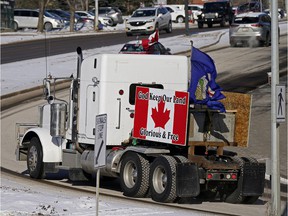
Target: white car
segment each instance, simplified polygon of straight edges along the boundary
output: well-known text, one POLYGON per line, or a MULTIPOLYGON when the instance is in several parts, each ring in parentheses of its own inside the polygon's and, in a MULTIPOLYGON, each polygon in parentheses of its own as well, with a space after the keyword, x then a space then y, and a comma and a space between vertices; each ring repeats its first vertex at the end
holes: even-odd
POLYGON ((179 7, 172 5, 165 5, 164 7, 170 12, 171 16, 173 22, 179 23, 183 23, 185 20, 185 11, 180 9, 179 7))
MULTIPOLYGON (((25 9, 14 9, 14 16, 13 27, 15 31, 16 31, 21 28, 37 28, 38 24, 39 14, 39 10, 25 9)), ((50 31, 53 29, 60 29, 64 27, 65 26, 64 21, 63 19, 56 17, 53 15, 45 11, 44 14, 44 21, 43 26, 46 31, 50 31)))
POLYGON ((172 21, 170 12, 164 7, 160 6, 161 7, 146 7, 140 8, 134 11, 131 17, 127 18, 125 22, 125 26, 126 36, 130 36, 134 34, 152 34, 157 28, 160 32, 160 30, 164 30, 168 33, 172 33, 172 21))
MULTIPOLYGON (((95 16, 92 12, 82 11, 76 11, 74 12, 82 18, 85 18, 90 19, 94 21, 95 17, 95 16)), ((103 25, 108 26, 112 26, 113 23, 111 18, 102 16, 98 16, 98 21, 103 25)))

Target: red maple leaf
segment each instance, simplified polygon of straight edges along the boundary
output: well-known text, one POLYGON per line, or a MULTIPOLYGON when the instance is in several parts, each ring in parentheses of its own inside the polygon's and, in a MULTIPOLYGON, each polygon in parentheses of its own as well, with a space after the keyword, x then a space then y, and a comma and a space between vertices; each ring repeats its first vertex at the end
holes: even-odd
POLYGON ((164 102, 161 100, 158 104, 158 111, 156 107, 154 108, 152 108, 152 114, 151 116, 155 124, 155 128, 158 127, 160 127, 164 129, 166 124, 169 120, 170 119, 169 114, 170 116, 170 110, 167 109, 167 107, 164 113, 165 102, 164 102))

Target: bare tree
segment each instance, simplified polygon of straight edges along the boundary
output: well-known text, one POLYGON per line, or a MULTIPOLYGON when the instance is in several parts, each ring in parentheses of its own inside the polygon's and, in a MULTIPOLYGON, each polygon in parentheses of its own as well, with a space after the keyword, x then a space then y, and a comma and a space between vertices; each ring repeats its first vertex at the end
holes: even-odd
POLYGON ((37 31, 39 32, 43 32, 44 30, 44 12, 46 7, 49 2, 49 0, 39 0, 39 15, 38 20, 37 31))
POLYGON ((45 0, 39 0, 39 16, 37 30, 39 32, 43 32, 44 28, 44 14, 45 4, 45 0))
POLYGON ((75 9, 76 1, 78 0, 67 0, 68 6, 69 4, 70 12, 70 32, 74 32, 75 18, 75 9))

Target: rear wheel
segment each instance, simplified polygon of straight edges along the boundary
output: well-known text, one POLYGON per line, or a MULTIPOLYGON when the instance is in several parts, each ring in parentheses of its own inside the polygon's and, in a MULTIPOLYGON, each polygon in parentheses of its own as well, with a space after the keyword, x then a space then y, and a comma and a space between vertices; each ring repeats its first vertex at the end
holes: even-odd
POLYGON ((264 44, 266 47, 269 47, 270 43, 270 35, 271 34, 267 33, 264 44))
POLYGON ((28 149, 27 156, 27 166, 29 174, 32 178, 40 179, 44 178, 44 171, 43 154, 42 147, 40 142, 38 138, 34 137, 33 137, 30 142, 28 149))
POLYGON ((176 22, 179 23, 183 23, 184 21, 184 17, 183 16, 179 16, 176 18, 176 22))
POLYGON ((17 22, 13 21, 12 27, 14 31, 18 31, 18 26, 17 22))
POLYGON ((123 193, 125 196, 134 197, 144 197, 147 193, 149 186, 149 161, 144 158, 144 157, 137 153, 131 152, 127 152, 123 157, 123 159, 121 163, 120 174, 120 183, 123 193))
POLYGON ((166 30, 167 33, 171 33, 172 31, 172 23, 170 21, 169 23, 166 30))
POLYGON ((151 165, 150 172, 150 180, 151 196, 154 201, 161 202, 172 202, 177 198, 176 189, 176 166, 177 162, 172 156, 168 156, 164 155, 163 156, 157 157, 153 162, 151 165))

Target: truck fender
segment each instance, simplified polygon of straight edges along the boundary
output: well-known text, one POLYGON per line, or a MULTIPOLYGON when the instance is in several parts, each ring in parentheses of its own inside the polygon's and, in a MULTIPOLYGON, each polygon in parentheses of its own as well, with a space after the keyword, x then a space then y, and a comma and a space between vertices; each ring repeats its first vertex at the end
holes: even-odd
POLYGON ((37 137, 40 141, 42 147, 43 155, 43 162, 62 162, 62 146, 66 144, 66 141, 59 137, 53 137, 50 135, 50 131, 48 129, 40 128, 32 128, 28 130, 27 130, 23 137, 20 144, 23 146, 27 146, 27 142, 30 143, 30 141, 33 137, 37 137))

